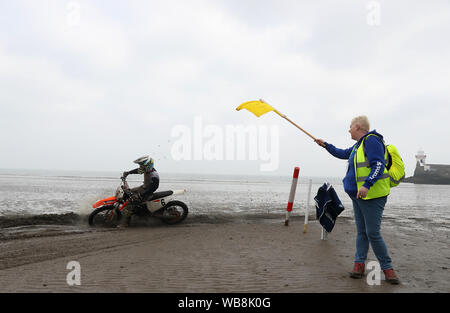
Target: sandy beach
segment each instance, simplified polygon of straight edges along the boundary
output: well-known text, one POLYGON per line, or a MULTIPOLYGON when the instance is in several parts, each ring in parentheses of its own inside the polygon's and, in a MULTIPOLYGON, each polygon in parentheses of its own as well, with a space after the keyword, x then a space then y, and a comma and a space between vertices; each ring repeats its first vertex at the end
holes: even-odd
MULTIPOLYGON (((395 268, 402 283, 396 286, 385 283, 381 274, 381 286, 368 286, 366 279, 354 280, 347 276, 352 267, 354 251, 355 227, 351 218, 341 218, 326 241, 320 241, 320 225, 314 220, 310 221, 308 232, 303 234, 303 217, 294 217, 289 226, 285 227, 281 215, 279 219, 225 219, 212 222, 190 217, 182 225, 166 226, 157 221, 144 225, 135 225, 126 229, 90 229, 84 226, 29 226, 26 230, 15 228, 4 228, 0 240, 0 292, 158 292, 169 293, 192 292, 196 293, 213 292, 293 293, 313 292, 450 292, 450 260, 448 232, 431 229, 415 230, 388 223, 382 227, 383 236, 388 246, 395 268), (66 265, 71 261, 78 261, 81 267, 81 286, 69 286, 65 278, 69 272, 66 265)), ((377 260, 371 251, 368 260, 377 260)))

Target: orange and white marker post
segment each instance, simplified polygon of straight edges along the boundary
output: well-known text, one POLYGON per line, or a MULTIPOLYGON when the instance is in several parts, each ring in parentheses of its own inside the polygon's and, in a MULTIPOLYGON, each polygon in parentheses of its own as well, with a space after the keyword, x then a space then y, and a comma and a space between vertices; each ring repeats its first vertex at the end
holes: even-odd
POLYGON ((288 200, 285 224, 285 226, 289 226, 289 222, 290 212, 292 211, 294 199, 298 180, 299 172, 300 168, 299 167, 295 167, 293 175, 293 178, 290 193, 289 200, 288 200))

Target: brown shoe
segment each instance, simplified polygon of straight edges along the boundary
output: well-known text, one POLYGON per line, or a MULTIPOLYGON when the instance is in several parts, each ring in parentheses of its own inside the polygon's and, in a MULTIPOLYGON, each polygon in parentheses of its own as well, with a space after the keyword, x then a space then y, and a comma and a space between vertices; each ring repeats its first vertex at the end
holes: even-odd
POLYGON ((355 262, 354 265, 353 271, 349 273, 351 278, 356 278, 354 279, 362 278, 364 275, 365 268, 365 264, 363 263, 359 263, 355 262))
POLYGON ((390 283, 395 285, 400 283, 400 281, 396 275, 393 269, 386 269, 388 270, 383 270, 383 271, 385 275, 385 280, 390 283))

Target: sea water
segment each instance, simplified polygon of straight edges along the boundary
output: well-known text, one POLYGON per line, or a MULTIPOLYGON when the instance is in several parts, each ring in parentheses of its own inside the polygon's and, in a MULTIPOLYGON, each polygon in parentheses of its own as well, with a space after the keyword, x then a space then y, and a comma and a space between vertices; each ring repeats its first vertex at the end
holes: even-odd
MULTIPOLYGON (((0 170, 0 216, 25 216, 29 215, 74 213, 82 215, 89 214, 92 210, 92 204, 99 199, 112 196, 120 183, 120 173, 110 172, 81 172, 25 170, 0 170)), ((158 191, 187 189, 187 193, 176 198, 188 204, 191 216, 206 214, 212 217, 230 214, 240 214, 262 216, 279 215, 285 213, 291 185, 292 178, 287 176, 243 176, 221 175, 177 174, 160 172, 161 181, 158 191)), ((383 216, 399 224, 421 227, 427 225, 450 231, 450 185, 419 185, 404 183, 392 189, 383 216)), ((341 216, 352 218, 353 212, 351 200, 344 191, 341 178, 313 177, 299 177, 292 215, 304 215, 307 208, 310 215, 315 216, 314 198, 319 187, 325 182, 331 182, 345 208, 341 216), (310 179, 312 183, 309 206, 307 204, 309 184, 310 179)), ((129 175, 128 180, 131 187, 142 184, 142 175, 129 175)))

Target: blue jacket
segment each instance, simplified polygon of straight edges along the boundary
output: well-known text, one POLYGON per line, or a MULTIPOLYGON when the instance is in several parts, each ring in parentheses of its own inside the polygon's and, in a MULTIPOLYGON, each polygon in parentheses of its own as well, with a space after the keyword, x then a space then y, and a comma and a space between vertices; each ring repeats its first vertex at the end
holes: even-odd
POLYGON ((337 158, 342 159, 348 159, 348 166, 346 175, 343 180, 344 190, 349 196, 355 198, 357 194, 357 187, 355 170, 354 165, 354 157, 363 139, 370 134, 374 134, 378 136, 369 136, 365 141, 365 146, 367 157, 371 167, 371 171, 364 183, 363 186, 369 189, 379 178, 383 174, 385 166, 385 160, 384 156, 385 152, 385 147, 382 140, 383 136, 374 130, 364 136, 353 146, 347 149, 339 149, 329 143, 325 143, 325 147, 328 152, 337 158), (376 176, 373 175, 377 170, 379 174, 376 176))

